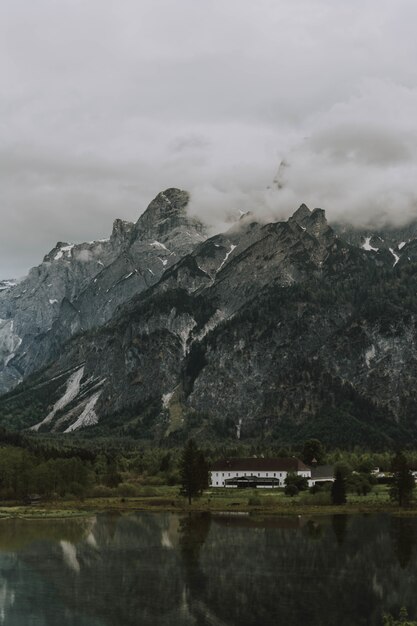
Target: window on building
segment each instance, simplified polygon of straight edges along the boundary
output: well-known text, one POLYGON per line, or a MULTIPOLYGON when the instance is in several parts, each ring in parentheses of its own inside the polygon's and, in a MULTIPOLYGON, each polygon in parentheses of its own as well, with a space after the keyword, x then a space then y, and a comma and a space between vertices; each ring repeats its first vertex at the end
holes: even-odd
POLYGON ((268 471, 266 474, 266 477, 268 477, 268 471))

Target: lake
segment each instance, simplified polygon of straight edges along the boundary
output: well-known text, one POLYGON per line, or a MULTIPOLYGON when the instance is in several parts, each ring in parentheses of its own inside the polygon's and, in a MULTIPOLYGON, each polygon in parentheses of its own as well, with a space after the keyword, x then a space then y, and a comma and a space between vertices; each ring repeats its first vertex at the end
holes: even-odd
POLYGON ((400 606, 407 606, 411 618, 417 616, 417 518, 392 517, 388 515, 338 516, 322 518, 211 514, 178 515, 169 513, 139 513, 126 515, 101 514, 90 518, 51 520, 0 520, 0 623, 9 626, 82 626, 207 625, 232 626, 324 625, 351 626, 381 624, 381 614, 388 610, 397 614, 400 606))

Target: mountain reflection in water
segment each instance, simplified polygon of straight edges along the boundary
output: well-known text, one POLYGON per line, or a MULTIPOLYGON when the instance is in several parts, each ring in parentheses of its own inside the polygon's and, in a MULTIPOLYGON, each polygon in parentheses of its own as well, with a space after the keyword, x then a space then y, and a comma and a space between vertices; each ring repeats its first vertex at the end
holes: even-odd
POLYGON ((139 513, 132 515, 103 514, 89 518, 58 520, 0 520, 0 623, 9 626, 118 626, 156 625, 167 626, 212 625, 227 626, 310 625, 337 624, 341 626, 380 625, 382 612, 397 613, 401 606, 407 606, 410 616, 417 617, 416 570, 417 518, 382 515, 350 516, 343 515, 321 518, 194 514, 187 515, 139 513))

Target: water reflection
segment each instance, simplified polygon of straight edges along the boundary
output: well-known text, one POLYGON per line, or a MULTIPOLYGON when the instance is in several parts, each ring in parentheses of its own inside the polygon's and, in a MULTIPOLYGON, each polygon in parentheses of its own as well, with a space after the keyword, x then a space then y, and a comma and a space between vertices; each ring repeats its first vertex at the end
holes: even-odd
POLYGON ((404 569, 408 566, 412 559, 415 542, 416 525, 414 518, 404 517, 393 517, 391 520, 391 533, 394 550, 401 568, 404 569))
POLYGON ((208 624, 250 626, 287 624, 312 626, 336 623, 340 626, 380 625, 383 611, 398 612, 399 607, 406 606, 413 617, 417 615, 416 581, 417 561, 415 546, 417 526, 416 518, 391 518, 385 515, 348 517, 343 515, 313 519, 302 517, 260 517, 245 515, 185 515, 140 513, 135 515, 104 515, 78 520, 0 520, 0 623, 9 626, 101 626, 140 625, 185 626, 208 624))
POLYGON ((180 552, 184 566, 184 573, 187 590, 192 593, 201 593, 204 589, 205 581, 206 577, 200 566, 200 553, 209 533, 211 522, 211 516, 207 513, 198 513, 196 514, 189 514, 181 519, 179 528, 180 536, 179 540, 180 552))
POLYGON ((347 531, 347 526, 348 516, 343 514, 332 515, 332 526, 335 537, 337 542, 339 546, 342 546, 345 540, 347 531))

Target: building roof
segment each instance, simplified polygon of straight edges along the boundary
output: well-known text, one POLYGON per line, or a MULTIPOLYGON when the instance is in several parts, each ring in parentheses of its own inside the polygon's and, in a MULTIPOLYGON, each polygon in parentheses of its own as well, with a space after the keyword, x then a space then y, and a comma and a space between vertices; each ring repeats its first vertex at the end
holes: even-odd
POLYGON ((284 471, 288 472, 307 471, 311 469, 302 462, 302 461, 294 457, 286 458, 271 458, 252 457, 248 458, 231 458, 219 460, 213 463, 211 467, 211 471, 284 471))
POLYGON ((325 479, 327 478, 333 480, 334 476, 334 465, 324 465, 311 468, 311 479, 325 479))

